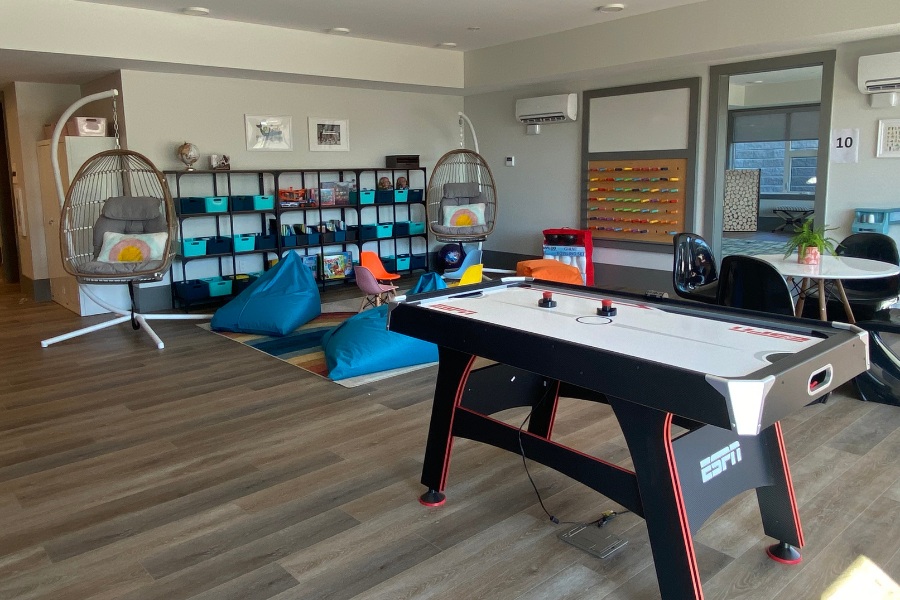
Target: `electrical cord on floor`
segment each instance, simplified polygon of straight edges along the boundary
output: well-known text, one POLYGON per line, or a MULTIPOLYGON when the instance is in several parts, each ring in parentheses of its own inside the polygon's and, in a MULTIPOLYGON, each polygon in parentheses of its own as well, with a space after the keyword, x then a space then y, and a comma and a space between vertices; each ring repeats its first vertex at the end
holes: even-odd
POLYGON ((604 511, 598 519, 589 522, 569 521, 562 521, 550 512, 546 507, 534 480, 530 473, 527 463, 527 459, 522 440, 522 434, 525 425, 530 419, 533 413, 546 399, 550 391, 550 385, 547 389, 538 402, 534 404, 528 414, 520 425, 517 433, 519 446, 524 468, 527 476, 533 488, 541 508, 554 524, 565 524, 603 527, 612 520, 618 516, 630 512, 629 510, 616 511, 610 510, 604 511))

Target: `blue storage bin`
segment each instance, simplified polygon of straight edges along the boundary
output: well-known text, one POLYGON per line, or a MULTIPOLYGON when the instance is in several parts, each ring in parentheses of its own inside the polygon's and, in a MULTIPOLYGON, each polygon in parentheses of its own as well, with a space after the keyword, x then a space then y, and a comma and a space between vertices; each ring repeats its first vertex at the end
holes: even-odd
POLYGON ((419 235, 425 233, 426 223, 424 222, 409 222, 409 235, 419 235))
POLYGON ((233 241, 231 237, 214 236, 206 239, 206 255, 228 254, 232 252, 233 245, 233 241))
POLYGON ((321 239, 321 244, 329 244, 334 243, 335 239, 335 232, 325 231, 320 233, 321 239))
POLYGON ((237 274, 235 275, 231 275, 225 276, 225 280, 232 280, 232 293, 237 294, 245 289, 257 279, 257 276, 246 274, 237 274))
POLYGON ((416 269, 428 269, 428 257, 426 253, 421 254, 412 254, 410 262, 410 268, 415 270, 416 269))
POLYGON ((274 196, 270 195, 235 195, 230 197, 231 206, 231 210, 236 212, 249 211, 263 211, 274 210, 274 196))
POLYGON ((177 241, 177 253, 183 257, 205 256, 206 252, 207 239, 203 238, 189 238, 177 241))
POLYGON ((342 243, 346 241, 346 230, 338 230, 333 233, 334 237, 333 241, 336 243, 342 243))
POLYGON ((409 190, 405 188, 399 189, 394 190, 394 201, 400 203, 404 203, 408 201, 408 194, 409 190))
POLYGON ((238 234, 233 236, 233 246, 235 252, 242 252, 253 251, 255 248, 255 234, 238 234))
POLYGON ((397 256, 396 261, 396 270, 401 271, 409 270, 411 267, 411 256, 408 254, 402 254, 397 256))
POLYGON ((410 221, 395 221, 393 225, 393 235, 398 237, 410 235, 410 221))
POLYGON ((368 189, 364 189, 359 192, 359 204, 364 205, 370 205, 375 203, 375 190, 368 189))
POLYGON ((360 226, 348 226, 345 235, 345 241, 351 242, 356 241, 360 238, 360 226))
POLYGON ((393 224, 371 224, 369 225, 361 225, 359 230, 360 240, 364 240, 381 239, 391 237, 393 228, 393 224))
POLYGON ((209 196, 204 198, 205 208, 205 212, 210 213, 223 213, 228 211, 228 198, 224 196, 209 196))
POLYGON ((255 236, 255 250, 262 250, 275 249, 277 245, 277 240, 276 235, 272 234, 265 235, 259 235, 255 236))
POLYGON ((194 279, 185 281, 175 282, 175 294, 177 298, 183 302, 194 302, 209 298, 209 287, 206 282, 194 279))
POLYGON ((201 197, 184 197, 178 199, 178 211, 180 215, 195 214, 201 214, 206 212, 206 208, 205 199, 201 197))
POLYGON ((393 256, 388 256, 386 257, 380 257, 382 263, 384 267, 387 272, 396 272, 397 268, 397 259, 393 256))
POLYGON ((281 243, 282 247, 293 247, 298 245, 298 236, 294 234, 281 236, 281 243))
POLYGON ((389 204, 394 202, 394 190, 375 190, 375 204, 389 204))
POLYGON ((408 189, 408 202, 412 203, 413 202, 422 202, 424 198, 424 193, 423 189, 408 189))

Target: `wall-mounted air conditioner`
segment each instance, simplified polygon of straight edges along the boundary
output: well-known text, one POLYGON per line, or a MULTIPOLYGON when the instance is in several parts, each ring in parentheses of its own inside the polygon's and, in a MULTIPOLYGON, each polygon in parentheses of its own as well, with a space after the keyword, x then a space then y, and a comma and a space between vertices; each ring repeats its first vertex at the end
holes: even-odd
POLYGON ((863 56, 859 57, 858 70, 858 87, 861 92, 867 94, 893 92, 900 91, 900 52, 863 56))
POLYGON ((575 93, 521 99, 516 101, 516 119, 526 124, 540 124, 573 121, 577 118, 577 98, 575 93))

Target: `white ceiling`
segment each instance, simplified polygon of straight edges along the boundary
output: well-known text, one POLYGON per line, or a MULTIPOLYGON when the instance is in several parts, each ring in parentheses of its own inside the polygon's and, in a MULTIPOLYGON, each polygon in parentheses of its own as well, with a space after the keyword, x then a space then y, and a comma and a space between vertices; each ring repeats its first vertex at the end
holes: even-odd
POLYGON ((210 9, 209 17, 184 17, 201 19, 216 18, 324 33, 335 27, 350 28, 349 36, 426 47, 436 47, 445 42, 457 43, 455 50, 472 50, 550 34, 617 19, 699 2, 705 0, 621 0, 626 8, 621 12, 607 13, 596 10, 598 6, 615 2, 617 0, 80 0, 78 1, 176 13, 189 6, 200 6, 210 9))

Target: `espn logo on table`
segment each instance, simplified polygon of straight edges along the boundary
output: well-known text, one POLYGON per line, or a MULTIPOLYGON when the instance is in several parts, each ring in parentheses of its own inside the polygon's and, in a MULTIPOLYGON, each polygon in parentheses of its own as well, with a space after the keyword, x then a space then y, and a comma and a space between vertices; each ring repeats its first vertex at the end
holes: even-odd
POLYGON ((736 441, 729 445, 719 450, 708 457, 700 460, 701 475, 704 484, 719 475, 727 469, 729 464, 734 466, 742 460, 740 445, 740 441, 736 441))

